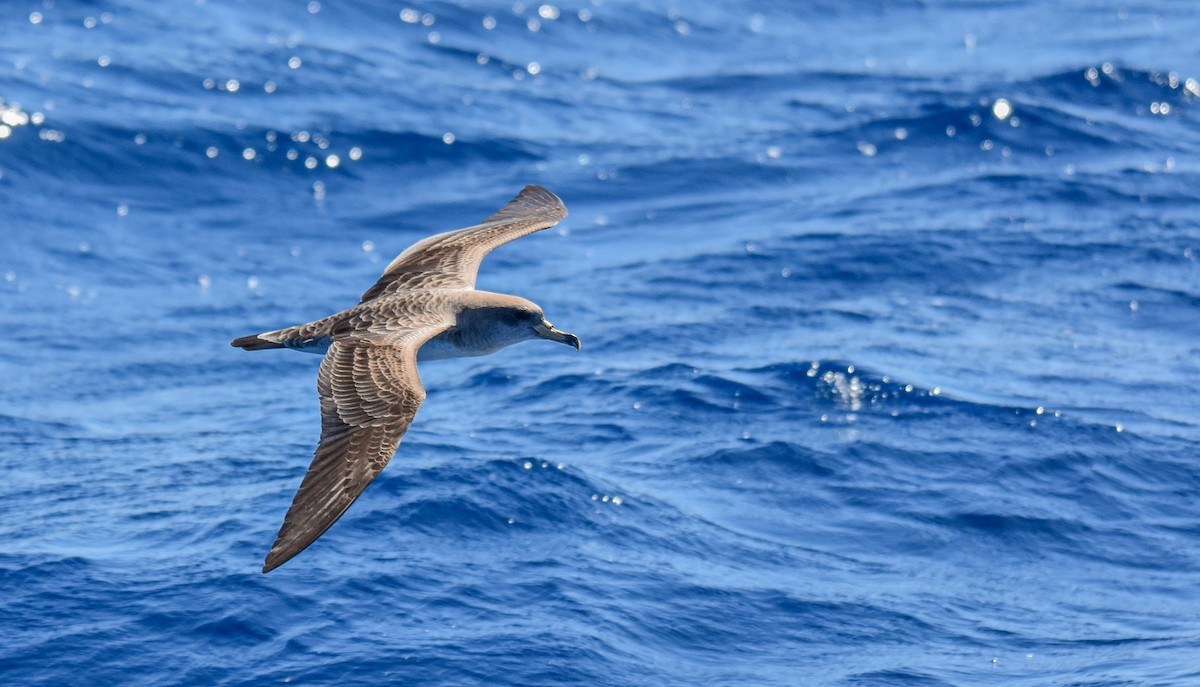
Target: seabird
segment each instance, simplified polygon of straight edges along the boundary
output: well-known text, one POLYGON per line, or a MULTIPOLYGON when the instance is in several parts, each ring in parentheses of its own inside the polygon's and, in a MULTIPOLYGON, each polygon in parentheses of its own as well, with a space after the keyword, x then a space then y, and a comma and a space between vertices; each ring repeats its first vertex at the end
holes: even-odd
POLYGON ((313 459, 264 563, 264 574, 283 564, 315 541, 342 515, 389 462, 426 395, 417 372, 418 361, 485 355, 525 340, 541 338, 581 348, 578 337, 554 328, 537 305, 521 297, 476 290, 474 286, 481 261, 491 250, 507 242, 556 225, 568 214, 561 200, 547 189, 529 184, 503 208, 478 225, 436 235, 417 242, 395 258, 355 307, 313 322, 235 339, 231 345, 247 350, 286 348, 324 354, 317 379, 322 421, 321 437, 313 459))

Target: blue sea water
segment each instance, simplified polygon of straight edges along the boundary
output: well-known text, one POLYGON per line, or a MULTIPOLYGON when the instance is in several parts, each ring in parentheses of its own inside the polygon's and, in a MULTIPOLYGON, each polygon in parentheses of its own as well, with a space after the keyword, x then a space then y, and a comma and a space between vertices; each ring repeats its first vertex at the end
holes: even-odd
POLYGON ((560 3, 48 0, 0 5, 0 683, 16 685, 1186 685, 1200 684, 1200 42, 1200 5, 1169 0, 1133 3, 952 0, 849 2, 582 0, 560 3), (482 358, 423 365, 428 397, 391 465, 323 539, 272 574, 258 572, 317 441, 316 356, 230 349, 231 338, 314 319, 352 305, 394 255, 425 235, 479 222, 529 182, 554 189, 572 213, 559 227, 501 248, 485 261, 479 287, 534 299, 557 326, 582 338, 582 352, 534 341, 482 358))

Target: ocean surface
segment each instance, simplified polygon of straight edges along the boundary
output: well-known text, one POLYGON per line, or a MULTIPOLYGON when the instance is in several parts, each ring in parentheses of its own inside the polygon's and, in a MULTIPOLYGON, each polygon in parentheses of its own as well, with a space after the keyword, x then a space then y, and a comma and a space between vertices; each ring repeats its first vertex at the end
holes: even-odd
POLYGON ((434 2, 199 0, 13 0, 0 6, 0 683, 7 685, 354 685, 1089 686, 1200 685, 1200 4, 1170 0, 1132 2, 943 0, 434 2), (484 262, 479 288, 527 296, 584 348, 528 342, 487 357, 422 365, 428 397, 390 466, 324 538, 269 576, 259 571, 319 436, 315 355, 233 350, 231 338, 319 318, 354 304, 396 253, 428 234, 478 223, 531 182, 553 189, 572 212, 559 227, 499 248, 484 262))

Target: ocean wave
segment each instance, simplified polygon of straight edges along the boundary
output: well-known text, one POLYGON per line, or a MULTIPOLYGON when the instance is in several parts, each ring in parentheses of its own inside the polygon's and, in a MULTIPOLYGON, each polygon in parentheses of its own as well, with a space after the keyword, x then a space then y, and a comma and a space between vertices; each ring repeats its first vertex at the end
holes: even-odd
POLYGON ((1184 655, 1195 634, 1197 375, 1196 78, 1179 61, 1198 18, 1164 3, 1063 13, 1047 4, 780 3, 655 6, 630 0, 489 7, 473 2, 125 3, 4 6, 8 58, 0 64, 0 187, 6 206, 0 262, 2 488, 0 494, 5 679, 14 683, 359 684, 911 684, 1095 682, 1098 668, 1125 684, 1188 684, 1184 655), (563 197, 572 214, 556 229, 499 249, 484 264, 481 287, 528 296, 585 343, 582 352, 533 341, 487 357, 421 365, 428 396, 393 460, 337 525, 293 562, 265 576, 259 568, 318 441, 317 356, 234 351, 232 337, 315 318, 354 304, 391 257, 421 237, 485 218, 525 183, 542 183, 563 197))
POLYGON ((532 457, 458 460, 416 470, 392 469, 379 478, 372 504, 363 503, 355 526, 368 533, 394 531, 470 539, 495 536, 506 531, 562 527, 587 529, 597 526, 595 515, 598 502, 593 496, 611 494, 614 488, 552 458, 532 457))
POLYGON ((831 144, 836 140, 851 140, 865 156, 912 153, 936 146, 943 162, 947 154, 959 159, 979 159, 979 152, 998 151, 1004 159, 1017 152, 1045 158, 1086 155, 1161 149, 1161 143, 1154 135, 1193 139, 1180 123, 1195 118, 1200 89, 1178 76, 1106 67, 1104 72, 1091 67, 1013 83, 989 85, 976 91, 957 90, 930 80, 914 91, 916 113, 872 114, 884 108, 867 107, 863 116, 846 118, 850 122, 828 126, 814 134, 831 144))

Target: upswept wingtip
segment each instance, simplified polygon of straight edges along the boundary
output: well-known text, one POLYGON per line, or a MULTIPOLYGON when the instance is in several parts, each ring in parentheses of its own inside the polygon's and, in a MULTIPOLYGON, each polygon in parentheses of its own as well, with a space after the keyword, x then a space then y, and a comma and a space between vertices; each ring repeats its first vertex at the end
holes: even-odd
POLYGON ((483 224, 516 220, 540 219, 556 223, 566 217, 568 213, 566 206, 558 196, 547 188, 534 184, 527 184, 510 202, 491 216, 484 220, 483 224))
POLYGON ((564 203, 559 196, 545 187, 535 184, 527 184, 518 195, 518 199, 527 194, 538 197, 536 198, 545 204, 553 206, 560 211, 562 217, 566 217, 569 213, 564 203))

